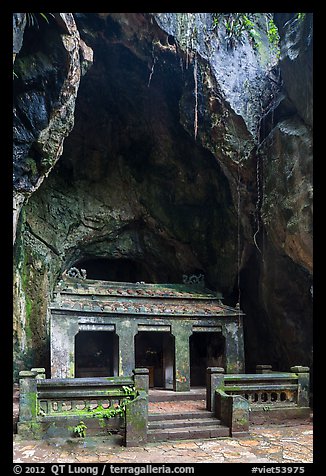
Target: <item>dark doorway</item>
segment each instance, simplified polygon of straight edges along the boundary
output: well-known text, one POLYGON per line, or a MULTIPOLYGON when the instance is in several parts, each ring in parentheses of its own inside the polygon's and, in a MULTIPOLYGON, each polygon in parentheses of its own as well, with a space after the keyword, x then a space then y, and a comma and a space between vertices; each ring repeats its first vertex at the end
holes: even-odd
POLYGON ((80 331, 75 338, 75 377, 91 377, 112 376, 117 375, 117 361, 118 338, 114 332, 106 331, 80 331))
POLYGON ((138 282, 142 281, 147 282, 151 281, 145 266, 141 263, 128 259, 116 259, 94 258, 92 259, 87 259, 80 261, 74 265, 78 268, 86 270, 87 278, 88 279, 124 282, 138 282))
POLYGON ((191 386, 206 386, 206 371, 207 367, 224 367, 225 343, 225 339, 220 332, 196 332, 191 335, 190 340, 190 374, 191 386))
POLYGON ((173 389, 174 371, 174 338, 170 333, 158 331, 144 331, 138 333, 135 338, 135 345, 136 367, 144 367, 149 369, 149 373, 150 387, 156 387, 169 389, 173 389))

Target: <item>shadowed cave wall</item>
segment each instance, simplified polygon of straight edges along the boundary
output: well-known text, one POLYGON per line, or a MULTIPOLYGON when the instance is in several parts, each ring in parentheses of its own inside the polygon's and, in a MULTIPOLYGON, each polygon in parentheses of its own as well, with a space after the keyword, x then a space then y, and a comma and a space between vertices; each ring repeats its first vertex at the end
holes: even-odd
MULTIPOLYGON (((151 282, 181 282, 183 273, 204 272, 208 288, 222 292, 226 303, 233 305, 239 301, 245 313, 245 342, 247 371, 257 363, 272 363, 275 369, 285 370, 294 364, 311 365, 311 272, 279 246, 268 227, 273 220, 267 192, 262 208, 263 216, 255 244, 253 237, 257 229, 257 141, 249 131, 251 122, 233 110, 221 93, 208 60, 199 60, 197 91, 194 76, 194 57, 190 61, 182 49, 178 50, 175 37, 141 14, 80 14, 75 17, 80 35, 94 54, 93 65, 81 80, 76 101, 73 129, 65 140, 62 155, 47 177, 22 207, 15 248, 15 282, 17 297, 15 308, 16 368, 41 365, 48 361, 48 302, 55 284, 64 270, 77 263, 112 263, 112 277, 125 268, 126 278, 151 282), (233 157, 240 150, 247 159, 241 170, 233 157), (196 101, 198 108, 198 134, 195 138, 194 118, 196 101)), ((266 116, 265 142, 259 156, 265 168, 261 177, 272 192, 272 171, 267 173, 273 154, 277 154, 282 138, 268 142, 271 134, 284 134, 284 129, 276 127, 282 120, 291 118, 292 132, 296 130, 293 118, 298 113, 285 95, 275 109, 272 124, 266 116)), ((287 220, 293 218, 294 212, 289 205, 287 220)))

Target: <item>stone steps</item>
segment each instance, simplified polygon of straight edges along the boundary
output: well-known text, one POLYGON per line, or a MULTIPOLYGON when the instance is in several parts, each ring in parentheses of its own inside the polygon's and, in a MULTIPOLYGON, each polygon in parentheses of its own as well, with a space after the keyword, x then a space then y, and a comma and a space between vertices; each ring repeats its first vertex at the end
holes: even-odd
POLYGON ((206 399, 206 389, 202 388, 198 388, 194 389, 191 389, 191 391, 181 392, 177 392, 166 390, 159 390, 149 389, 149 402, 167 402, 190 401, 197 401, 206 399))
POLYGON ((149 412, 148 419, 149 423, 150 422, 154 420, 157 421, 187 419, 187 420, 192 419, 199 419, 204 418, 202 419, 211 418, 215 418, 213 413, 205 410, 201 410, 201 411, 180 412, 180 413, 171 412, 157 413, 149 412))
POLYGON ((147 437, 149 442, 159 442, 171 440, 192 439, 202 439, 222 437, 229 437, 229 429, 221 424, 220 420, 216 419, 213 413, 208 411, 202 411, 200 412, 186 412, 178 414, 174 413, 149 414, 148 429, 147 437))

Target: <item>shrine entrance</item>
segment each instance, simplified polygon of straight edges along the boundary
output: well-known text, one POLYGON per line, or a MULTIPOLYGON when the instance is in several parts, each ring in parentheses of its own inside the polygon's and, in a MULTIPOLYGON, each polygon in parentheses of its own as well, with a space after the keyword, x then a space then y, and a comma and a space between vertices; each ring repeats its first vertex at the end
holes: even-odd
POLYGON ((169 389, 173 389, 174 371, 174 338, 169 332, 153 331, 144 331, 138 333, 135 337, 135 357, 136 367, 144 367, 149 369, 149 384, 150 388, 155 387, 169 389))
POLYGON ((80 331, 75 337, 75 377, 106 377, 118 375, 117 349, 118 343, 116 334, 114 332, 102 331, 80 331))
POLYGON ((190 378, 191 386, 206 386, 206 369, 209 367, 225 367, 225 339, 221 332, 196 332, 191 335, 189 340, 190 352, 190 378))

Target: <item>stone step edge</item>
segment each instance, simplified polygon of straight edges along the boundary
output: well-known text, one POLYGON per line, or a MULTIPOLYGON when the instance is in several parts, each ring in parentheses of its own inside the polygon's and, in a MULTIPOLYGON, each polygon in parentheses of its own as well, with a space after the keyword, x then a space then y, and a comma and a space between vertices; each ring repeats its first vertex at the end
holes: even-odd
POLYGON ((186 427, 182 429, 164 429, 159 431, 157 430, 148 430, 147 434, 147 438, 148 442, 156 442, 169 440, 188 439, 203 439, 208 438, 229 437, 230 433, 229 428, 224 426, 219 425, 215 426, 202 428, 197 429, 192 427, 186 427))
POLYGON ((210 412, 206 410, 204 410, 200 412, 194 412, 172 413, 174 412, 167 413, 163 413, 149 412, 148 416, 148 420, 151 421, 156 420, 185 419, 190 419, 197 418, 195 419, 206 418, 215 418, 214 412, 210 412))
POLYGON ((156 429, 160 430, 162 429, 190 427, 197 427, 204 428, 213 424, 217 425, 217 426, 221 424, 221 421, 217 419, 208 418, 206 419, 194 419, 186 420, 188 419, 182 420, 182 419, 163 421, 148 421, 148 429, 156 429))
POLYGON ((205 400, 206 398, 206 394, 188 395, 190 394, 184 393, 186 394, 170 395, 149 395, 149 403, 168 402, 192 401, 196 402, 200 400, 205 400))

